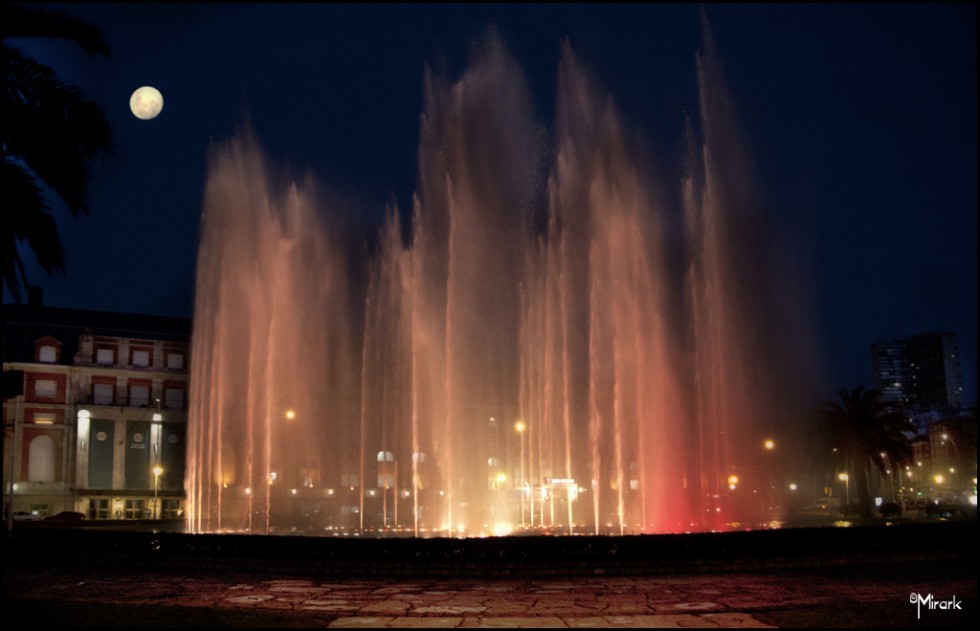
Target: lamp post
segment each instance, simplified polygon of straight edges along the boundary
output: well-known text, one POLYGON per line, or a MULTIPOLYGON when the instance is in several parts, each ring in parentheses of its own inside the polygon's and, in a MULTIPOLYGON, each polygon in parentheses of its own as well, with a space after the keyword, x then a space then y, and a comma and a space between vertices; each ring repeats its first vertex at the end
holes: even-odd
POLYGON ((949 467, 950 477, 950 483, 955 492, 957 489, 957 485, 952 476, 960 466, 958 449, 956 443, 951 435, 947 432, 943 432, 941 435, 941 444, 946 445, 944 444, 948 441, 953 450, 952 458, 949 458, 949 453, 944 453, 944 456, 947 456, 944 466, 951 460, 954 465, 949 467))
POLYGON ((161 400, 156 398, 157 412, 152 415, 153 430, 152 434, 153 438, 153 456, 154 466, 152 469, 154 476, 154 519, 159 519, 159 500, 158 496, 159 478, 163 471, 160 465, 160 446, 162 430, 162 415, 160 411, 161 400))
POLYGON ((845 506, 849 506, 849 475, 845 472, 843 472, 838 475, 838 479, 845 483, 845 506))
POLYGON ((514 426, 520 437, 520 467, 521 495, 520 503, 521 509, 521 525, 523 528, 526 524, 525 519, 525 501, 524 496, 527 483, 526 480, 524 464, 525 453, 524 442, 524 433, 526 429, 526 424, 522 421, 518 420, 514 426))
POLYGON ((763 448, 766 453, 774 455, 769 456, 766 465, 766 473, 769 489, 769 511, 769 515, 772 519, 776 511, 777 499, 777 487, 776 480, 780 477, 777 464, 773 461, 777 456, 774 452, 776 448, 776 443, 772 438, 768 438, 763 441, 763 448))
POLYGON ((882 451, 879 455, 882 465, 885 466, 885 475, 887 476, 889 497, 892 502, 896 501, 896 497, 892 473, 896 463, 892 460, 886 452, 882 451))
POLYGON ((154 475, 154 519, 159 519, 159 500, 158 496, 159 478, 163 472, 163 468, 158 464, 153 467, 152 471, 154 475))

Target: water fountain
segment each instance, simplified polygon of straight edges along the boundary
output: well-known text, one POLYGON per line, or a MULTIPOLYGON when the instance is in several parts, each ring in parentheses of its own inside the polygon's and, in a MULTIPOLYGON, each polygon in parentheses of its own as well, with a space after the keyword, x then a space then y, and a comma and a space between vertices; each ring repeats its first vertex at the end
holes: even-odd
MULTIPOLYGON (((685 182, 675 196, 658 194, 646 166, 636 156, 614 105, 566 45, 559 68, 553 164, 541 169, 544 147, 521 69, 492 35, 479 59, 455 83, 426 73, 418 178, 408 242, 394 208, 366 265, 344 244, 329 205, 309 183, 276 184, 254 139, 247 133, 213 149, 203 211, 194 324, 188 471, 188 527, 194 532, 372 532, 459 536, 522 532, 597 533, 678 532, 713 529, 766 517, 763 500, 741 492, 733 479, 750 477, 784 385, 780 331, 786 311, 773 293, 775 277, 752 169, 711 45, 698 60, 701 116, 691 123, 685 182)), ((772 477, 755 480, 756 487, 771 487, 772 477)))

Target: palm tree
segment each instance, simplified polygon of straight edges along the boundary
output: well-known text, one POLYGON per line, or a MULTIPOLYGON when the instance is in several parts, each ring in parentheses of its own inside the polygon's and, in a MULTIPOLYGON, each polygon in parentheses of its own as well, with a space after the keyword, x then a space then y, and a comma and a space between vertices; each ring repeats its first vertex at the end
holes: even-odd
POLYGON ((109 55, 103 32, 86 21, 57 11, 3 3, 0 7, 0 31, 2 35, 2 95, 0 99, 0 132, 3 149, 3 164, 0 170, 0 201, 3 225, 3 281, 17 302, 21 301, 21 286, 28 286, 26 270, 17 245, 23 244, 33 251, 41 267, 48 275, 65 270, 64 251, 55 220, 39 182, 51 189, 75 217, 88 212, 87 198, 90 160, 108 155, 112 145, 111 129, 101 109, 77 88, 62 82, 51 68, 27 56, 8 43, 10 38, 39 37, 66 39, 79 45, 87 53, 109 55))
MULTIPOLYGON (((858 503, 862 517, 871 518, 872 509, 868 479, 872 462, 883 475, 897 465, 911 462, 913 455, 910 439, 907 434, 915 430, 910 420, 882 400, 880 391, 873 389, 865 391, 863 386, 858 386, 850 391, 842 387, 838 392, 840 402, 826 401, 818 412, 824 424, 820 429, 822 435, 838 450, 843 453, 851 464, 848 483, 858 499, 858 503)), ((830 452, 825 442, 825 454, 830 452)))

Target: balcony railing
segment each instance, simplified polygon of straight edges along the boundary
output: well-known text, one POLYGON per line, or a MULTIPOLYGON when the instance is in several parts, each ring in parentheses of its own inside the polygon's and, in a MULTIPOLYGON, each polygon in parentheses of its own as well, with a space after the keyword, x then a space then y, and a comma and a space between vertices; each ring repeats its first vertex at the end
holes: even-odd
MULTIPOLYGON (((130 397, 124 396, 117 396, 95 395, 87 393, 82 393, 75 397, 75 402, 79 405, 93 405, 111 407, 129 407, 143 409, 155 408, 155 398, 153 403, 149 403, 144 400, 139 400, 135 402, 131 401, 130 397)), ((161 402, 161 408, 165 410, 185 410, 186 408, 183 401, 170 400, 164 399, 161 402)))

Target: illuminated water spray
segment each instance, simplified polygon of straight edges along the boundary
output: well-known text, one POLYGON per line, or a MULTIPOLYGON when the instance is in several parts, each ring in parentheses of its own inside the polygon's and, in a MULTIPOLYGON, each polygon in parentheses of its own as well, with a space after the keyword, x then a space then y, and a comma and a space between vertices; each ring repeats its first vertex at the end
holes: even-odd
POLYGON ((404 231, 393 208, 367 263, 346 248, 330 202, 304 183, 277 187, 249 134, 213 149, 203 211, 194 326, 188 486, 188 521, 192 531, 289 531, 374 530, 455 536, 505 533, 524 528, 561 533, 679 532, 723 527, 732 520, 764 518, 753 498, 736 495, 727 480, 754 460, 782 384, 772 374, 784 311, 772 292, 773 273, 749 157, 712 52, 698 59, 701 116, 690 124, 686 179, 673 195, 638 157, 613 103, 566 46, 559 66, 553 151, 547 151, 520 68, 493 36, 472 66, 455 83, 426 73, 418 177, 410 230, 404 231))

